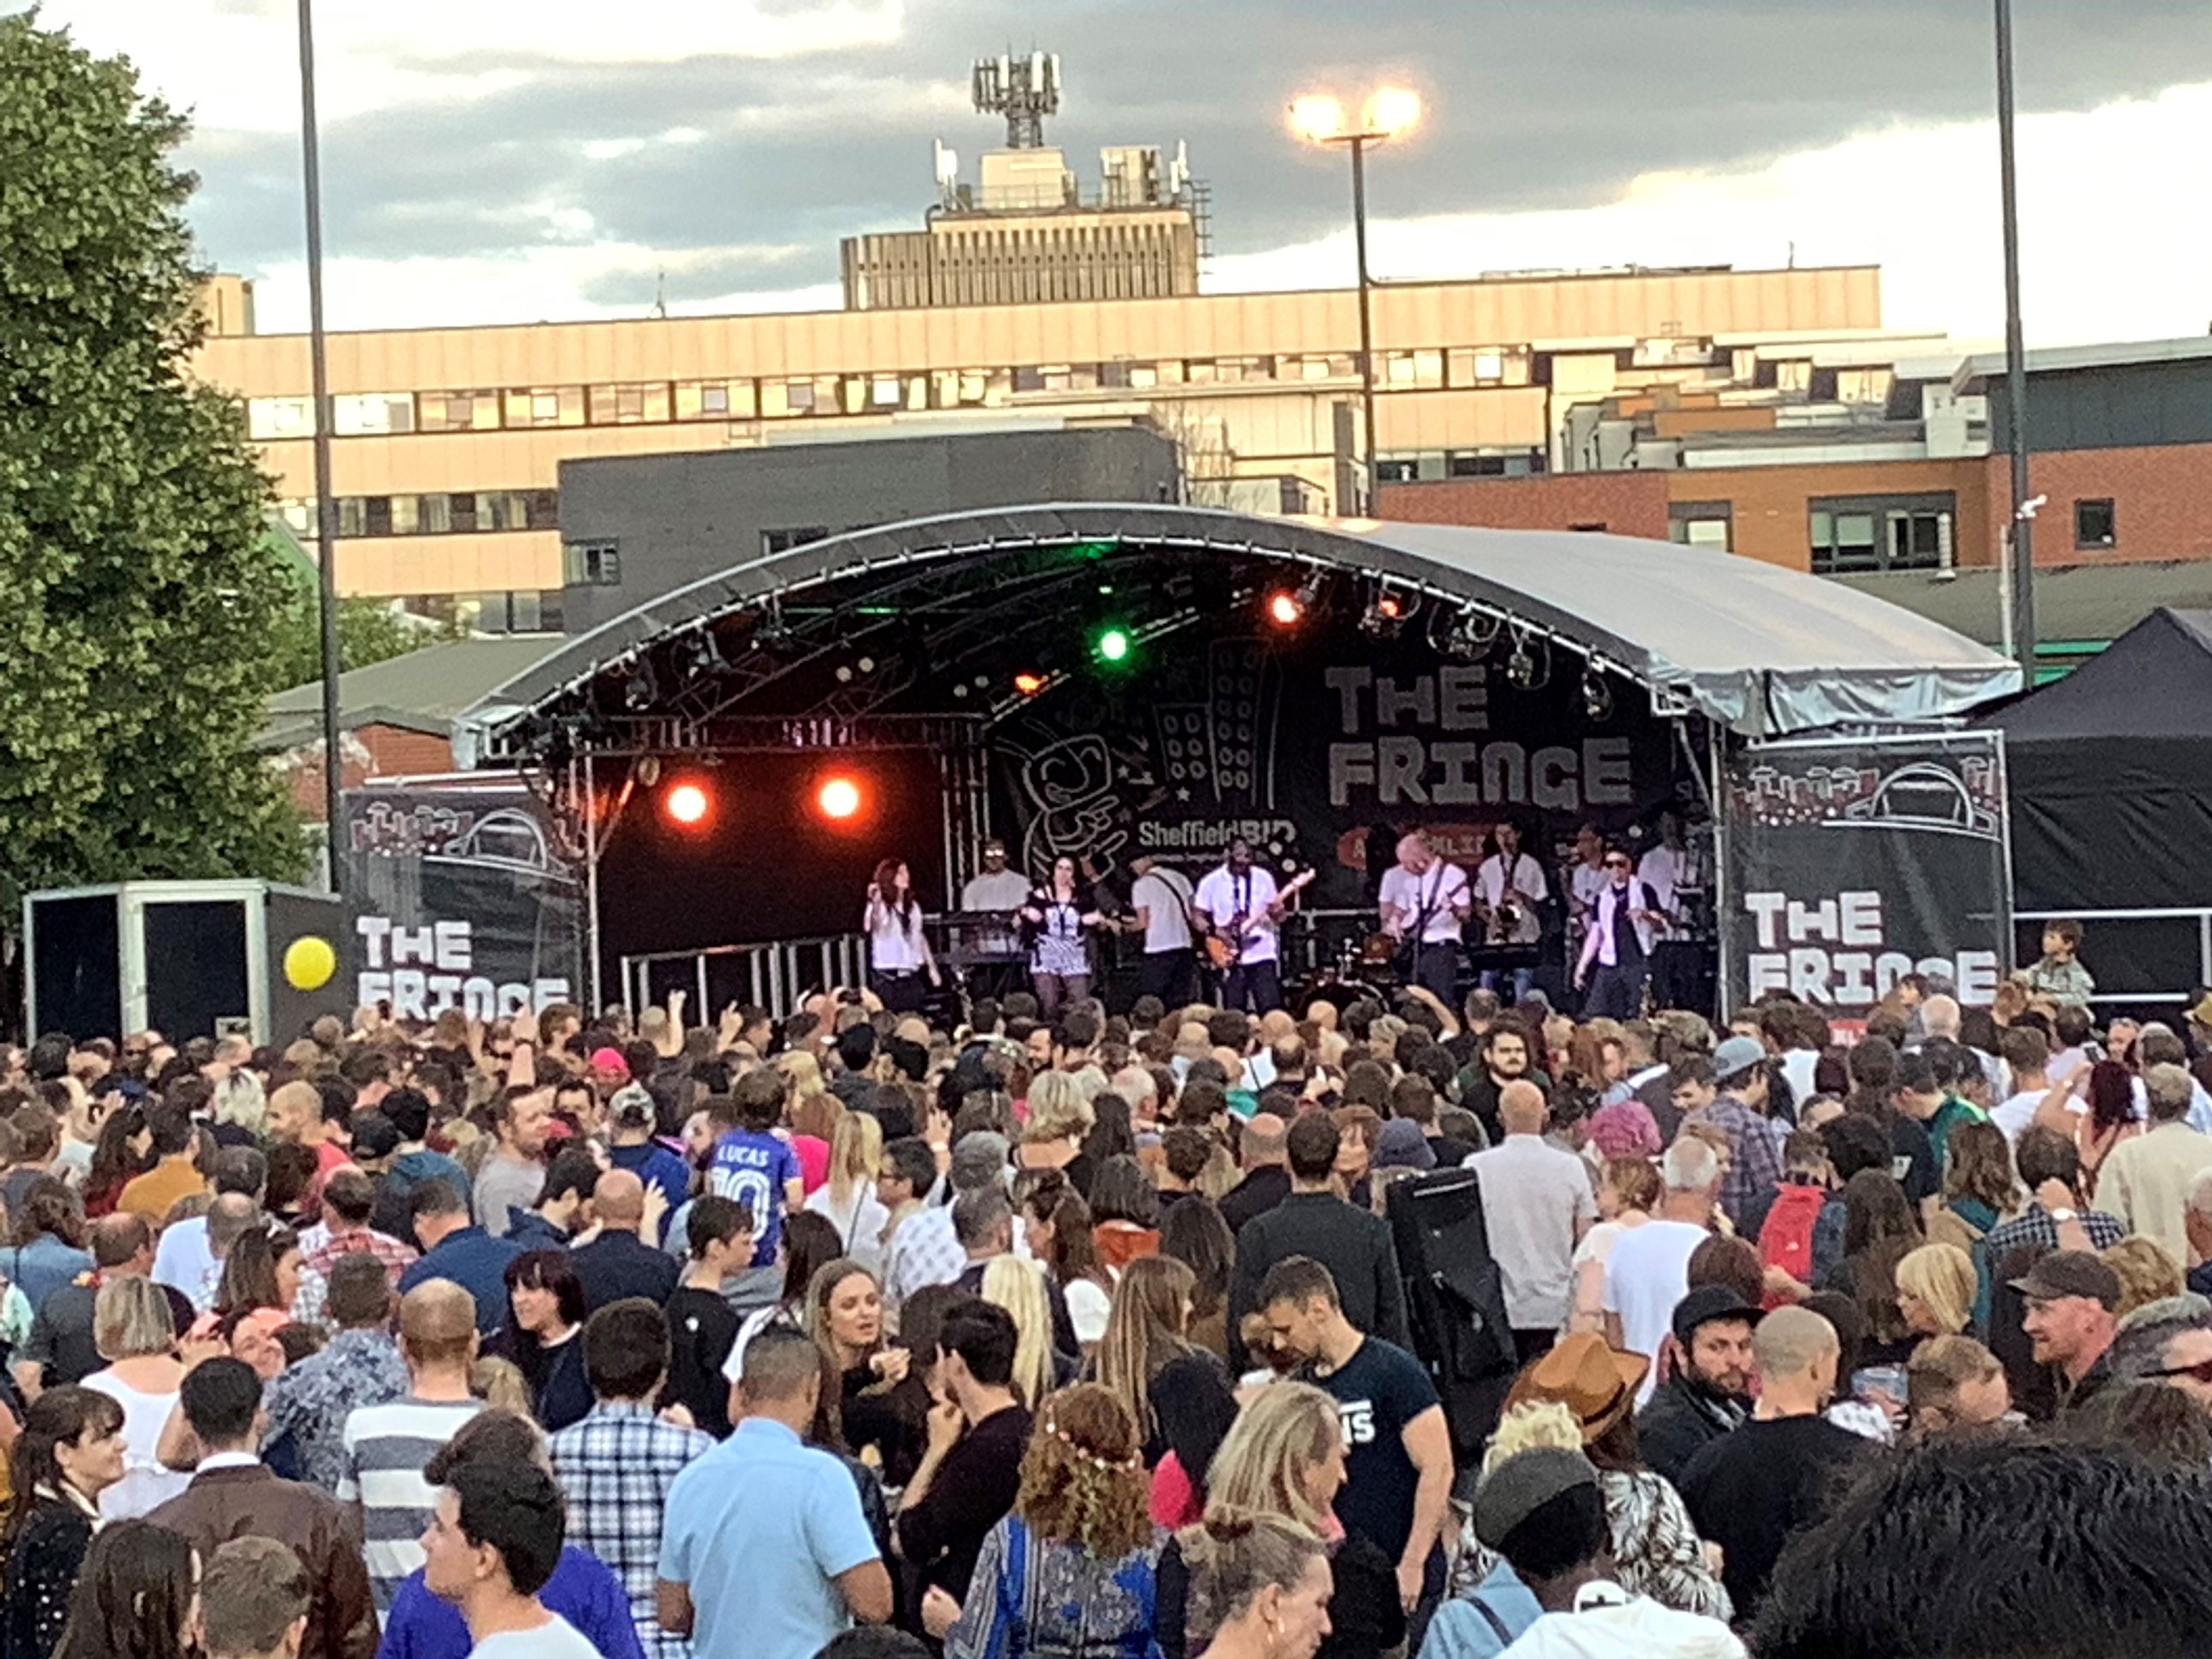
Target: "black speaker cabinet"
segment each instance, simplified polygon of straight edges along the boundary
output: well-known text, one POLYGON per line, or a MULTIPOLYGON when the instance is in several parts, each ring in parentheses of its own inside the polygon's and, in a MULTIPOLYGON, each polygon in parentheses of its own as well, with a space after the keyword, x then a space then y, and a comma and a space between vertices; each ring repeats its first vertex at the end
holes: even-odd
POLYGON ((197 1036, 244 1035, 258 1044, 289 1042, 324 1012, 348 1018, 347 977, 341 969, 313 991, 298 990, 287 981, 283 965, 287 950, 300 938, 321 938, 341 965, 349 943, 345 908, 332 896, 255 881, 135 883, 35 892, 24 900, 27 1031, 116 1037, 151 1028, 175 1043, 197 1036))

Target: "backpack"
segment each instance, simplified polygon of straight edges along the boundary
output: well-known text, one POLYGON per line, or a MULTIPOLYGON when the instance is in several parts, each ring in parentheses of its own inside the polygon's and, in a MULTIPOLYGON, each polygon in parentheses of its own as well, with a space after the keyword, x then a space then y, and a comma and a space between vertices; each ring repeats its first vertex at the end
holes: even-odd
MULTIPOLYGON (((1759 1245, 1762 1267, 1779 1267, 1802 1285, 1814 1283, 1814 1240, 1816 1224, 1827 1196, 1825 1188, 1809 1184, 1784 1184, 1778 1190, 1759 1234, 1759 1245)), ((1770 1309, 1780 1304, 1780 1299, 1769 1292, 1764 1304, 1770 1309)))

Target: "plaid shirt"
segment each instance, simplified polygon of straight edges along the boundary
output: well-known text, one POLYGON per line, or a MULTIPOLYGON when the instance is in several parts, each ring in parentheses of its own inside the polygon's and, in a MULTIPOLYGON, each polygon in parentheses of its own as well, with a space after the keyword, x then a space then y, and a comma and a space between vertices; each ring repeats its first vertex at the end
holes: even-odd
MULTIPOLYGON (((1978 1247, 1991 1275, 2002 1270, 2006 1256, 2014 1249, 2032 1246, 2045 1252, 2057 1249, 2057 1225, 2040 1203, 2031 1201, 2018 1218, 1990 1231, 1978 1247)), ((2126 1230, 2117 1218, 2104 1212, 2084 1209, 2077 1215, 2093 1246, 2100 1251, 2111 1248, 2124 1237, 2126 1230)))
POLYGON ((596 1556, 621 1580, 628 1594, 640 1643, 650 1659, 690 1659, 689 1640, 664 1632, 656 1617, 655 1592, 666 1501, 670 1487, 684 1468, 716 1443, 708 1434, 665 1423, 646 1404, 600 1402, 580 1420, 550 1437, 555 1474, 568 1502, 568 1542, 596 1556))
POLYGON ((955 1283, 969 1264, 967 1254, 954 1234, 951 1206, 937 1206, 919 1211, 900 1224, 890 1240, 885 1290, 888 1300, 899 1305, 924 1286, 955 1283))
POLYGON ((364 1226, 337 1233, 326 1232, 323 1241, 311 1248, 303 1242, 303 1265, 326 1278, 336 1262, 349 1255, 367 1254, 375 1256, 386 1268, 387 1276, 395 1289, 401 1273, 417 1260, 417 1252, 400 1241, 364 1226))
POLYGON ((1728 1134, 1730 1148, 1729 1168, 1720 1184, 1717 1200, 1732 1222, 1740 1223, 1746 1206, 1753 1198, 1772 1192, 1779 1186, 1784 1171, 1778 1123, 1758 1114, 1733 1095, 1722 1093, 1697 1115, 1699 1121, 1714 1125, 1728 1134))

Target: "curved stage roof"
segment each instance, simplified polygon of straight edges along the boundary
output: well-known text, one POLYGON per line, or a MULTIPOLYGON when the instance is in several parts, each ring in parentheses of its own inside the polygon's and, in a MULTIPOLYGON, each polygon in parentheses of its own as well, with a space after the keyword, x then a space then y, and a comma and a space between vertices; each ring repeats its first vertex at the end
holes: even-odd
POLYGON ((1043 505, 956 514, 857 531, 747 562, 651 601, 574 640, 479 702, 458 723, 463 752, 477 753, 529 715, 549 711, 596 678, 688 631, 810 588, 910 575, 927 565, 980 567, 1042 549, 1085 546, 1239 556, 1374 578, 1548 635, 1744 736, 1765 737, 1849 723, 1913 721, 1954 716, 2021 685, 2018 666, 1981 645, 1891 604, 1833 582, 1723 552, 1602 534, 1469 528, 1371 520, 1272 518, 1181 506, 1106 503, 1043 505))

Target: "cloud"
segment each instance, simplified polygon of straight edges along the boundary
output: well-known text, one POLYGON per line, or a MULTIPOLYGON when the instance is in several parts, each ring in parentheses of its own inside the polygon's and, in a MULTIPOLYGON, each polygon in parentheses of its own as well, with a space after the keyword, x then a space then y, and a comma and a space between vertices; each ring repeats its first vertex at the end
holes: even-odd
MULTIPOLYGON (((580 234, 642 251, 638 270, 721 257, 738 273, 763 249, 811 248, 782 275, 811 285, 833 276, 838 235, 917 223, 931 198, 930 140, 951 143, 969 164, 1002 134, 966 105, 968 60, 1009 46, 1062 53, 1067 99, 1048 132, 1089 179, 1101 144, 1188 141, 1195 173, 1212 187, 1214 246, 1224 267, 1334 234, 1346 208, 1343 160, 1291 139, 1281 112, 1297 91, 1402 81, 1421 90, 1431 113, 1419 134, 1376 157, 1370 202, 1381 222, 1468 218, 1565 227, 1558 215, 1620 215, 1662 179, 1761 174, 1791 156, 1825 155, 1894 131, 1935 132, 1988 118, 1993 99, 1989 9, 1961 0, 1066 0, 1024 9, 1015 40, 1004 0, 325 0, 318 9, 331 248, 349 258, 474 261, 483 270, 580 234)), ((129 50, 166 96, 196 108, 201 128, 186 156, 205 179, 193 217, 211 259, 273 276, 299 240, 291 0, 46 0, 43 15, 101 51, 129 50)), ((2019 12, 2022 109, 2079 114, 2212 78, 2212 9, 2196 0, 2037 0, 2019 12)), ((1862 203, 1856 223, 1795 195, 1771 204, 1765 242, 1871 246, 1891 238, 1880 204, 1862 203)), ((1985 170, 1966 169, 1950 183, 1972 199, 1985 170)))

